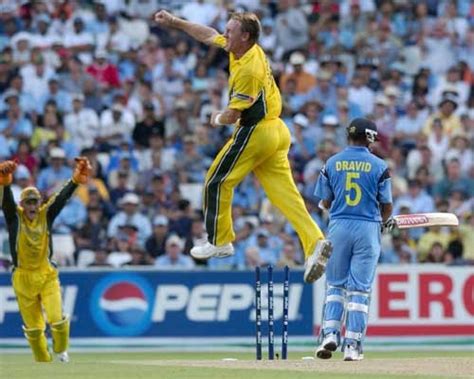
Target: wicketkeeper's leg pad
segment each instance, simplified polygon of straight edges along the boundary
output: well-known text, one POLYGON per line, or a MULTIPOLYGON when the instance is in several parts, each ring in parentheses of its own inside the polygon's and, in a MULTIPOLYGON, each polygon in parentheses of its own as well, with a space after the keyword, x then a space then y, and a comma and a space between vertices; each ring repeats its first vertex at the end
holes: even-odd
POLYGON ((36 362, 52 362, 52 357, 48 349, 48 345, 46 337, 44 333, 44 330, 35 328, 26 328, 24 325, 23 328, 24 334, 29 343, 33 353, 36 362))
POLYGON ((67 351, 69 343, 70 322, 69 322, 69 317, 65 316, 61 321, 51 324, 50 327, 53 343, 53 350, 55 354, 61 353, 67 351))

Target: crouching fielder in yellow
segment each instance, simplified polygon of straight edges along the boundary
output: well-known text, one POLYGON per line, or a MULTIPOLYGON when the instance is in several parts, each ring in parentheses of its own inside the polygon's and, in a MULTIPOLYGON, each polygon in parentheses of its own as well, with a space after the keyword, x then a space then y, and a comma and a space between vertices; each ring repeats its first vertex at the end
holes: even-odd
POLYGON ((12 175, 18 165, 12 161, 0 162, 0 184, 3 188, 3 197, 1 204, 6 220, 9 236, 9 243, 13 265, 12 281, 24 325, 23 330, 32 350, 36 362, 50 362, 52 359, 45 334, 46 325, 43 313, 44 310, 49 325, 53 343, 53 351, 57 354, 60 361, 65 362, 69 361, 67 350, 69 341, 69 318, 62 313, 62 305, 60 287, 57 270, 52 260, 53 247, 51 237, 51 228, 55 218, 60 212, 79 184, 86 183, 91 171, 90 162, 84 157, 77 158, 73 176, 58 193, 54 194, 46 203, 41 204, 41 195, 36 187, 27 187, 21 193, 19 206, 15 203, 11 189, 12 175))
POLYGON ((261 27, 257 16, 252 13, 234 13, 226 25, 225 33, 221 35, 214 29, 179 18, 165 11, 160 11, 155 14, 155 20, 159 25, 183 31, 200 42, 222 48, 229 53, 230 66, 229 87, 229 103, 225 110, 213 113, 210 123, 214 126, 236 124, 233 136, 218 154, 209 170, 206 179, 204 193, 204 212, 208 241, 206 245, 194 247, 190 252, 193 257, 199 259, 230 256, 234 253, 232 242, 236 237, 232 227, 231 208, 233 191, 246 175, 253 171, 263 187, 269 199, 288 219, 296 231, 302 244, 306 260, 304 278, 305 282, 312 283, 322 275, 332 250, 331 241, 325 240, 322 233, 309 214, 293 180, 290 165, 287 157, 291 140, 289 130, 280 118, 282 104, 279 90, 276 85, 268 62, 262 49, 257 43, 261 27))

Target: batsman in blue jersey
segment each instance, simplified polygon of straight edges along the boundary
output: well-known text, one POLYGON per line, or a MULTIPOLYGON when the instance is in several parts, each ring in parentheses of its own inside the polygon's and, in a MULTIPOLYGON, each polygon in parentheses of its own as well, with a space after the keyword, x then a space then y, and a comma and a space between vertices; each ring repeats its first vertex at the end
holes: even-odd
POLYGON ((328 359, 341 343, 341 328, 345 321, 345 333, 343 345, 344 361, 363 360, 362 344, 367 326, 370 293, 381 248, 380 243, 381 231, 393 228, 394 222, 391 217, 392 207, 391 181, 389 171, 385 162, 371 153, 368 146, 377 139, 377 127, 371 120, 356 117, 347 128, 348 148, 328 159, 319 176, 315 192, 316 197, 321 199, 320 205, 329 210, 330 218, 328 240, 333 244, 333 252, 327 263, 326 271, 327 285, 320 344, 316 351, 316 356, 323 359, 328 359))

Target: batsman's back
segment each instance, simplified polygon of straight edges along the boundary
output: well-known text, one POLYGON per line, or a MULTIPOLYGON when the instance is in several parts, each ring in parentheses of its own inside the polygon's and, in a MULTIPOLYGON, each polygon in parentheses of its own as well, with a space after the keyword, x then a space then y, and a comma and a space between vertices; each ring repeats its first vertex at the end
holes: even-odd
POLYGON ((335 155, 328 160, 321 173, 325 178, 333 199, 330 211, 331 219, 355 219, 380 222, 381 218, 379 207, 379 203, 389 203, 392 201, 389 189, 390 185, 390 176, 386 163, 381 159, 372 154, 366 147, 350 146, 343 151, 335 155))

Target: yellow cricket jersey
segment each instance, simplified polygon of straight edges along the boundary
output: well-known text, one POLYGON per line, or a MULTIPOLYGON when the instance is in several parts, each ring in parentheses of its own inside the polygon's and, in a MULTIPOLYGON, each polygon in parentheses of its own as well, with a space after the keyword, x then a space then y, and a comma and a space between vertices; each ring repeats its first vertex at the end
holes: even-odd
MULTIPOLYGON (((239 124, 243 126, 252 126, 263 120, 269 120, 279 118, 282 107, 282 103, 279 90, 274 80, 270 66, 263 50, 258 44, 254 44, 242 57, 236 59, 233 53, 229 54, 230 58, 229 95, 229 108, 241 111, 241 116, 239 124)), ((224 48, 227 42, 226 38, 222 35, 217 35, 213 42, 217 46, 224 48)))
POLYGON ((5 186, 2 204, 9 235, 9 243, 12 260, 14 267, 20 267, 27 270, 36 270, 49 266, 52 255, 52 248, 51 227, 55 219, 75 190, 77 185, 70 180, 59 192, 51 197, 48 202, 40 206, 37 217, 31 222, 26 216, 23 208, 15 203, 10 186, 5 186))
POLYGON ((29 221, 25 215, 22 207, 18 206, 17 210, 19 221, 18 226, 19 226, 16 240, 17 266, 30 270, 38 269, 48 263, 48 258, 50 254, 49 247, 49 231, 47 225, 47 204, 45 204, 40 207, 38 217, 32 221, 29 221))
POLYGON ((462 129, 462 124, 460 119, 458 115, 453 114, 448 117, 444 116, 441 112, 438 111, 433 115, 429 117, 425 123, 423 131, 426 135, 430 134, 432 130, 432 126, 435 119, 439 119, 441 122, 443 130, 443 133, 447 134, 448 136, 452 136, 457 131, 462 129))

